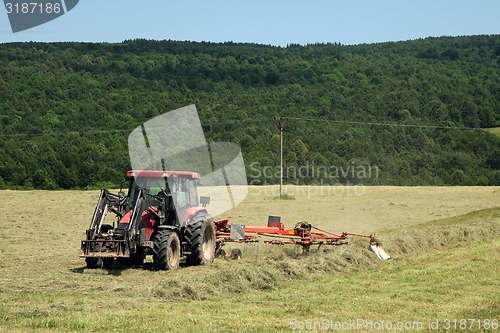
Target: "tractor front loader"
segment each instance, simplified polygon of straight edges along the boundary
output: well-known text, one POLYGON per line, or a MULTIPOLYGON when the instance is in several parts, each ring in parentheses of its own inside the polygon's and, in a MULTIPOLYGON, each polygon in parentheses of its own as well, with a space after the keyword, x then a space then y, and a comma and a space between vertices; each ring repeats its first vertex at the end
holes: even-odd
POLYGON ((121 190, 118 195, 112 194, 106 189, 102 189, 89 227, 86 232, 86 238, 81 243, 81 257, 85 258, 88 268, 107 268, 112 266, 115 260, 124 265, 141 265, 147 255, 152 255, 156 269, 165 270, 177 269, 183 259, 187 265, 204 265, 213 262, 216 244, 214 223, 206 208, 209 198, 203 197, 198 200, 197 187, 200 177, 198 173, 179 171, 128 171, 129 188, 127 196, 121 190), (116 219, 112 225, 104 223, 108 212, 115 213, 116 219))

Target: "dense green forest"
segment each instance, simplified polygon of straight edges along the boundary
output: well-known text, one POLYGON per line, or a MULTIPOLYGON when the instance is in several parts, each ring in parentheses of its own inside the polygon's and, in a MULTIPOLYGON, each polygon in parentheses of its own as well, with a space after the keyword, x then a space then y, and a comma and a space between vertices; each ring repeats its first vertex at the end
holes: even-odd
POLYGON ((480 128, 500 126, 500 35, 429 38, 419 40, 365 45, 318 44, 281 47, 255 44, 130 40, 119 43, 0 43, 0 188, 23 188, 52 189, 91 188, 120 184, 129 165, 127 141, 130 131, 145 121, 168 111, 190 104, 196 104, 208 141, 230 141, 241 146, 247 169, 248 181, 253 184, 276 183, 279 160, 279 132, 274 116, 289 117, 284 132, 285 183, 299 184, 480 185, 500 185, 500 138, 480 128))

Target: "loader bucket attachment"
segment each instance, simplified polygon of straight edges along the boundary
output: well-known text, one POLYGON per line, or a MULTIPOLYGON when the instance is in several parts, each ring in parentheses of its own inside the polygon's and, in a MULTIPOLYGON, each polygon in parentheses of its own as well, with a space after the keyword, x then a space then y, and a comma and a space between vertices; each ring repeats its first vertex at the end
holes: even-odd
POLYGON ((371 250, 376 254, 379 259, 384 260, 388 260, 391 258, 383 249, 379 244, 375 243, 370 245, 371 250))

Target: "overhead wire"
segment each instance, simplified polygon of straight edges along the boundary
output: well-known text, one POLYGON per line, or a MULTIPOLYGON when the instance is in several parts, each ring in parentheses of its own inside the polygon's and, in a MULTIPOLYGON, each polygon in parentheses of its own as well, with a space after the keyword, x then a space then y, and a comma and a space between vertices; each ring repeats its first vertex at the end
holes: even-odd
POLYGON ((281 118, 285 118, 291 120, 298 120, 309 121, 322 122, 341 123, 346 124, 361 125, 380 126, 384 126, 418 128, 444 129, 463 130, 470 130, 481 129, 479 128, 463 127, 453 126, 433 125, 411 124, 394 123, 386 122, 361 121, 338 120, 321 118, 313 118, 291 117, 284 116, 281 118))
MULTIPOLYGON (((477 130, 482 128, 480 128, 439 125, 413 124, 401 123, 381 122, 371 121, 362 121, 342 120, 322 118, 301 117, 281 116, 281 117, 289 120, 306 121, 332 123, 375 126, 414 128, 439 129, 456 130, 477 130)), ((85 130, 81 131, 55 132, 29 133, 0 133, 0 137, 22 137, 26 136, 30 137, 45 136, 53 136, 85 135, 92 135, 116 133, 132 132, 135 128, 129 129, 105 130, 85 130)), ((239 123, 257 123, 261 122, 274 121, 274 118, 270 117, 260 117, 258 118, 235 119, 214 123, 201 123, 202 127, 209 129, 215 126, 239 123)))

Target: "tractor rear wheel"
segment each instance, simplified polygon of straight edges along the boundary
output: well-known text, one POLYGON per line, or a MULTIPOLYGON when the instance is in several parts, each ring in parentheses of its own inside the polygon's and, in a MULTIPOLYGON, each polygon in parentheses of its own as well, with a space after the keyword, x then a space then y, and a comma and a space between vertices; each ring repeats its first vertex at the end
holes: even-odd
POLYGON ((213 262, 215 254, 216 243, 215 232, 215 228, 213 220, 209 215, 201 214, 193 218, 193 223, 186 227, 186 235, 189 241, 190 247, 190 254, 187 256, 186 261, 188 265, 207 265, 213 262))
POLYGON ((174 270, 179 267, 180 259, 180 254, 181 246, 179 238, 176 231, 167 229, 165 230, 159 230, 154 239, 154 248, 155 252, 153 255, 153 260, 155 265, 157 269, 164 270, 174 270))

